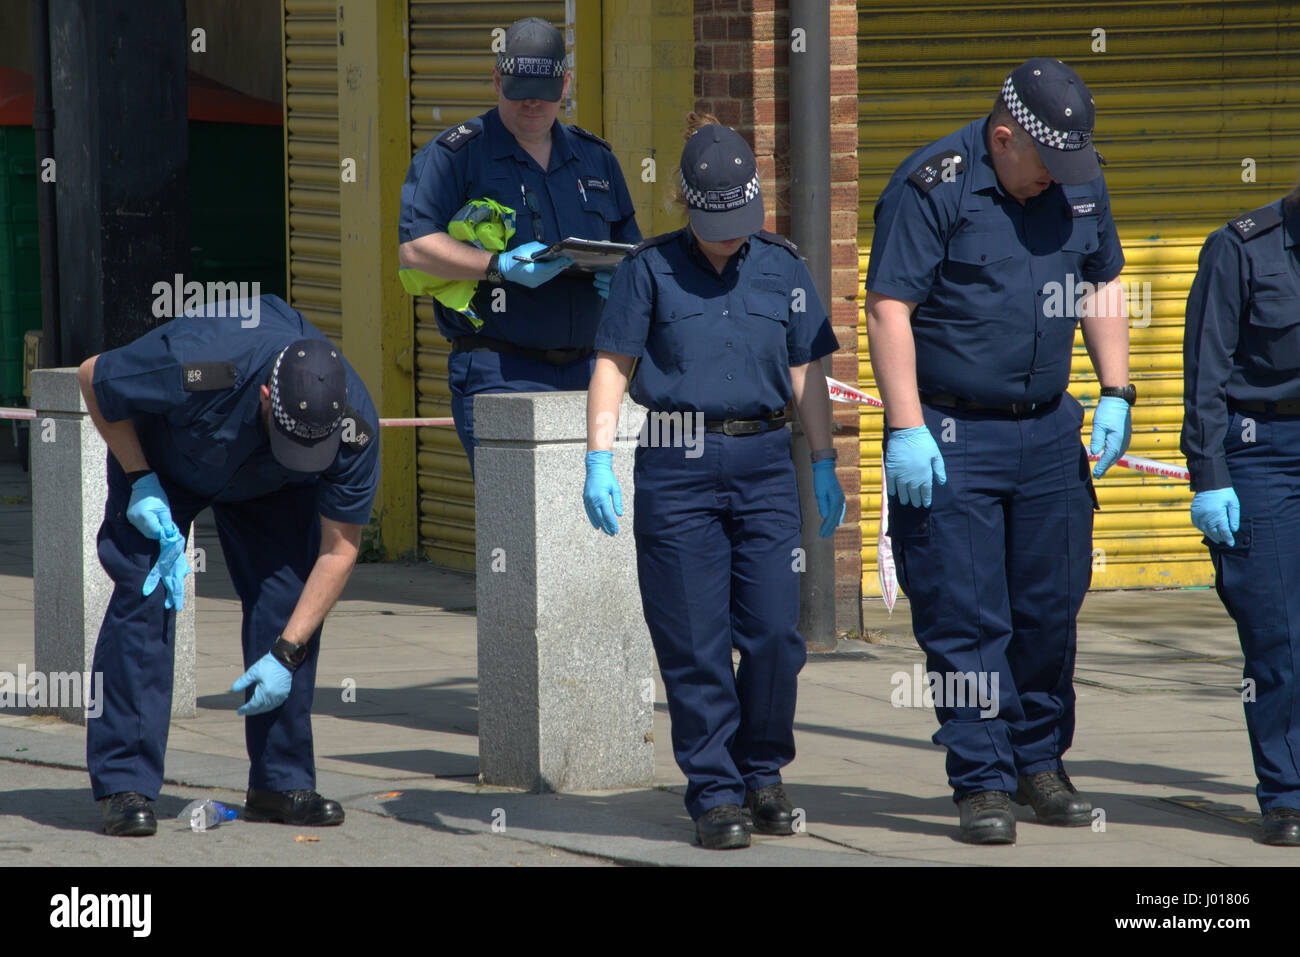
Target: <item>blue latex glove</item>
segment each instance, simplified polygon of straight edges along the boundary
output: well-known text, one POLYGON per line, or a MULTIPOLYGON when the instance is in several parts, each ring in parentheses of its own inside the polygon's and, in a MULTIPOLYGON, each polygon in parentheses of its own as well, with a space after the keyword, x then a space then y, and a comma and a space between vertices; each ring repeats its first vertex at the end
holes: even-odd
POLYGON ((155 473, 150 473, 137 480, 132 486, 132 490, 126 514, 129 522, 147 538, 154 540, 160 540, 169 528, 173 534, 179 534, 171 515, 169 501, 155 473))
POLYGON ((1101 454, 1093 470, 1093 478, 1100 478, 1128 448, 1131 438, 1131 409, 1126 400, 1116 396, 1105 396, 1100 399, 1094 413, 1089 450, 1091 454, 1101 454))
POLYGON ((252 698, 238 709, 238 714, 245 716, 260 714, 270 711, 282 705, 290 693, 292 680, 292 673, 268 652, 241 676, 231 688, 231 692, 239 692, 253 685, 254 691, 252 698))
POLYGON ((1203 491, 1195 493, 1191 506, 1191 519, 1196 528, 1212 541, 1232 547, 1236 544, 1232 533, 1239 529, 1240 517, 1240 506, 1235 491, 1230 487, 1220 489, 1203 491))
POLYGON ((537 255, 549 248, 548 244, 535 241, 499 254, 498 267, 503 279, 531 288, 535 288, 552 279, 570 265, 572 261, 569 257, 561 256, 544 263, 534 263, 521 261, 518 257, 537 255))
POLYGON ((594 276, 593 283, 598 293, 602 298, 607 300, 613 275, 613 272, 597 271, 594 276))
POLYGON ((620 486, 612 470, 612 451, 589 451, 586 455, 586 478, 583 493, 584 507, 594 528, 605 531, 609 535, 616 535, 619 530, 616 516, 623 516, 623 506, 620 486))
POLYGON ((820 515, 823 519, 820 530, 820 537, 825 538, 831 536, 836 528, 842 523, 846 508, 846 500, 835 472, 835 461, 827 459, 812 464, 815 494, 820 515))
POLYGON ((164 604, 167 609, 175 608, 178 612, 183 609, 184 589, 184 579, 189 570, 185 554, 185 539, 173 525, 169 533, 165 533, 160 540, 160 551, 159 558, 147 576, 142 591, 146 597, 154 591, 160 580, 164 583, 167 595, 164 604))
POLYGON ((890 434, 885 459, 886 484, 888 495, 897 495, 901 504, 929 508, 932 500, 932 482, 934 478, 941 484, 946 484, 946 472, 942 456, 928 429, 924 426, 898 430, 890 434))

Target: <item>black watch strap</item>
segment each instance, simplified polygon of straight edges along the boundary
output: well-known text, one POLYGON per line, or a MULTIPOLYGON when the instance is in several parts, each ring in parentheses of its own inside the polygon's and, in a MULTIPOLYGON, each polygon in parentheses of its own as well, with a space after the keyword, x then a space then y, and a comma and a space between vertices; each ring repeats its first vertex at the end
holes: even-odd
POLYGON ((486 280, 494 284, 500 284, 503 280, 499 267, 499 254, 494 253, 490 259, 486 271, 486 280))
POLYGON ((1137 393, 1135 385, 1131 383, 1123 387, 1102 387, 1100 391, 1100 397, 1116 397, 1124 399, 1131 407, 1135 405, 1137 393))
POLYGON ((271 650, 271 655, 291 672, 295 671, 302 663, 307 655, 307 644, 297 645, 288 641, 281 636, 276 641, 271 650))
POLYGON ((133 486, 136 481, 153 473, 153 469, 145 469, 141 470, 124 473, 129 485, 133 486))

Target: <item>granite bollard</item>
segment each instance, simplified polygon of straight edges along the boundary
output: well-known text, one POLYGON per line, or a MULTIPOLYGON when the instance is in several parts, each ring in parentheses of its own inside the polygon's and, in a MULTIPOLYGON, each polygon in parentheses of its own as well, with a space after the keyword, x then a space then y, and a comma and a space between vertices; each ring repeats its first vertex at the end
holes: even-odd
POLYGON ((622 488, 624 508, 619 534, 611 538, 591 526, 581 501, 586 443, 586 392, 481 394, 474 399, 475 432, 481 442, 475 458, 480 773, 483 783, 546 791, 574 791, 646 786, 652 783, 654 768, 652 725, 654 701, 653 650, 642 611, 632 530, 633 452, 646 410, 624 397, 618 433, 612 466, 622 488))
MULTIPOLYGON (((95 678, 90 676, 89 695, 81 694, 79 702, 55 701, 56 675, 80 675, 79 689, 91 673, 94 647, 113 586, 99 562, 96 537, 104 515, 107 492, 106 464, 107 448, 88 414, 74 368, 33 370, 31 380, 31 406, 37 411, 31 430, 34 620, 34 670, 46 676, 48 701, 38 709, 74 723, 84 723, 87 711, 103 706, 95 697, 95 678)), ((194 574, 186 575, 184 608, 176 615, 172 717, 193 717, 196 712, 194 665, 194 574)), ((192 570, 195 564, 192 536, 187 543, 187 559, 192 570)), ((61 683, 64 690, 72 684, 69 676, 61 683)))

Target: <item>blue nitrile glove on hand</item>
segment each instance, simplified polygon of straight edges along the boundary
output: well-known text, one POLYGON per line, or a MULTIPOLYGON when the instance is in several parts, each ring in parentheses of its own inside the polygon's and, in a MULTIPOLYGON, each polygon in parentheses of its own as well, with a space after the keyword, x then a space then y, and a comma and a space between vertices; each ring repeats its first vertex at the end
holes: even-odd
POLYGON ((594 274, 593 283, 598 293, 602 298, 607 300, 613 275, 613 272, 603 271, 599 271, 594 274))
POLYGON ((155 473, 152 472, 140 478, 133 484, 126 515, 129 522, 147 538, 155 541, 161 539, 168 528, 175 532, 176 528, 170 510, 169 501, 155 473))
POLYGON ((932 483, 934 478, 941 484, 946 484, 946 472, 942 456, 927 427, 920 426, 890 432, 885 459, 887 493, 898 497, 901 504, 929 508, 932 500, 932 483))
POLYGON ((146 577, 142 591, 145 596, 151 595, 161 579, 166 590, 165 609, 174 609, 179 612, 183 609, 184 587, 184 579, 189 570, 185 554, 185 539, 173 523, 161 538, 159 559, 146 577))
POLYGON ((245 716, 256 715, 270 711, 282 705, 290 693, 293 674, 269 652, 251 667, 231 688, 231 692, 239 692, 251 686, 256 686, 252 698, 238 709, 238 714, 245 716))
POLYGON ((534 241, 500 253, 498 260, 498 267, 503 279, 534 289, 552 279, 570 265, 573 261, 564 255, 543 263, 536 263, 521 261, 520 257, 536 256, 549 248, 548 244, 534 241))
POLYGON ((1240 507, 1238 499, 1232 487, 1196 492, 1191 505, 1191 519, 1196 528, 1212 541, 1231 547, 1235 546, 1235 539, 1232 533, 1238 531, 1240 520, 1240 507))
POLYGON ((586 452, 586 478, 583 493, 584 506, 593 527, 612 536, 618 533, 618 524, 615 516, 623 516, 623 506, 620 486, 612 470, 612 451, 596 451, 586 452))
POLYGON ((820 530, 820 537, 825 538, 831 536, 836 528, 842 523, 846 507, 846 500, 835 472, 835 460, 824 459, 812 464, 815 494, 820 515, 823 519, 820 530))
POLYGON ((1126 400, 1117 396, 1103 396, 1099 401, 1094 413, 1089 450, 1091 454, 1101 454, 1093 470, 1093 478, 1099 478, 1127 451, 1131 438, 1131 408, 1126 400))

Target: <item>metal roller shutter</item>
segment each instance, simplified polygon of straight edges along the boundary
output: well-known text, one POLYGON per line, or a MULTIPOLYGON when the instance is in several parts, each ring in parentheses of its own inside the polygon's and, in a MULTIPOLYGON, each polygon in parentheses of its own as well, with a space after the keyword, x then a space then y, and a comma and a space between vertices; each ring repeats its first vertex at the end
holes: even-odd
POLYGON ((342 340, 339 241, 339 179, 336 4, 331 0, 284 0, 282 11, 285 77, 288 276, 289 303, 337 343, 342 340))
MULTIPOLYGON (((1294 185, 1300 134, 1293 119, 1300 97, 1300 7, 1287 2, 1103 2, 1065 6, 1050 2, 968 3, 955 18, 948 3, 906 4, 859 0, 860 272, 865 279, 875 201, 897 164, 911 151, 988 111, 1007 70, 1030 56, 1058 56, 1079 71, 1094 94, 1098 109, 1097 145, 1109 163, 1104 170, 1125 255, 1124 283, 1151 282, 1150 324, 1131 327, 1131 373, 1142 397, 1134 415, 1132 453, 1178 464, 1182 409, 1181 352, 1185 302, 1203 239, 1232 216, 1275 199, 1294 185), (1256 160, 1257 183, 1242 183, 1242 159, 1256 160), (1092 52, 1097 28, 1105 31, 1106 52, 1092 52)), ((1189 522, 1187 485, 1115 468, 1097 485, 1102 511, 1096 514, 1094 588, 1208 585, 1214 576, 1199 535, 1189 522)), ((875 559, 879 512, 881 415, 866 409, 861 419, 864 594, 879 595, 875 559)), ((1079 334, 1075 346, 1071 392, 1091 408, 1098 387, 1079 334)), ((864 390, 876 394, 867 363, 863 363, 864 390)))
MULTIPOLYGON (((439 0, 410 0, 410 90, 412 155, 446 127, 478 115, 497 104, 491 76, 490 48, 493 28, 504 28, 517 19, 536 15, 562 28, 566 21, 565 2, 443 2, 439 0)), ((474 491, 469 465, 454 428, 437 427, 418 430, 417 475, 419 494, 419 534, 421 551, 440 565, 473 570, 475 560, 474 491)), ((446 363, 451 346, 437 329, 431 298, 416 299, 416 332, 417 414, 422 417, 451 416, 446 363)))

